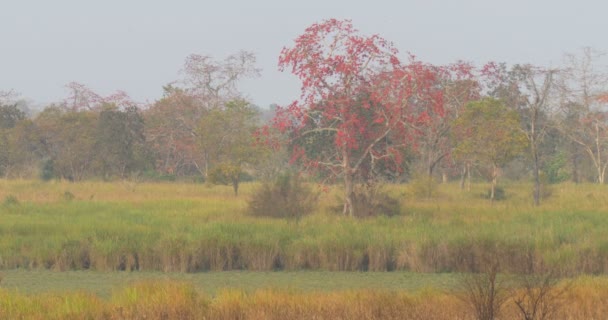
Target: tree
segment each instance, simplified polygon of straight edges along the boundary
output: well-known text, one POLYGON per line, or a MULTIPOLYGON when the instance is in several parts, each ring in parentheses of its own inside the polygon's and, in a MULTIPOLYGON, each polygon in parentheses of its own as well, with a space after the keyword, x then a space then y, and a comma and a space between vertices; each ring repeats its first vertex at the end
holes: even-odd
POLYGON ((96 150, 98 114, 91 111, 84 111, 72 112, 60 107, 48 107, 39 114, 35 120, 36 124, 41 130, 44 149, 44 153, 53 164, 53 169, 55 176, 74 181, 79 181, 91 176, 93 176, 93 170, 97 155, 96 150))
POLYGON ((0 105, 0 175, 8 176, 12 167, 15 163, 13 160, 13 154, 18 146, 13 140, 14 132, 13 128, 21 121, 25 120, 25 113, 18 108, 16 104, 10 105, 0 105))
POLYGON ((242 96, 237 87, 238 81, 244 78, 259 76, 260 69, 255 67, 256 61, 256 57, 254 53, 246 51, 240 51, 236 53, 229 55, 222 61, 214 60, 211 56, 196 54, 192 54, 186 58, 182 72, 184 73, 185 77, 182 82, 186 85, 188 93, 198 98, 201 103, 207 108, 212 108, 219 107, 228 102, 237 99, 241 99, 242 96))
POLYGON ((595 51, 589 48, 585 48, 581 56, 567 55, 567 66, 561 81, 561 106, 564 114, 560 128, 571 140, 583 149, 592 162, 596 172, 596 182, 603 184, 605 180, 605 173, 608 166, 608 114, 605 107, 608 102, 604 97, 608 91, 608 72, 600 68, 597 64, 597 60, 603 53, 595 51))
POLYGON ((222 60, 215 60, 211 57, 206 55, 192 54, 186 58, 182 72, 184 77, 180 82, 184 87, 175 86, 171 84, 164 87, 165 94, 163 98, 152 105, 145 113, 146 123, 146 137, 156 155, 156 167, 160 172, 178 175, 189 175, 197 173, 208 179, 209 174, 209 155, 200 148, 198 133, 199 122, 211 110, 223 108, 228 102, 244 99, 237 87, 238 82, 244 78, 257 76, 260 70, 255 67, 256 57, 252 52, 241 51, 222 60))
POLYGON ((519 117, 515 111, 507 109, 502 101, 491 98, 486 98, 479 101, 469 103, 464 112, 454 123, 454 132, 459 138, 455 151, 457 157, 473 159, 489 165, 491 169, 490 178, 492 182, 490 196, 492 202, 495 197, 495 189, 500 168, 523 151, 527 144, 526 137, 519 129, 519 117))
POLYGON ((257 129, 257 121, 258 113, 256 109, 246 101, 238 100, 227 103, 224 107, 211 110, 200 120, 197 134, 201 148, 208 157, 208 162, 212 168, 209 177, 212 183, 232 184, 235 195, 238 195, 239 184, 244 174, 244 166, 254 164, 260 157, 261 153, 264 149, 256 147, 254 134, 257 129))
POLYGON ((113 105, 117 108, 123 108, 137 106, 137 103, 132 100, 126 92, 119 90, 107 96, 103 96, 95 92, 82 83, 72 82, 65 86, 69 91, 68 97, 62 101, 62 107, 69 111, 90 111, 101 112, 107 105, 113 105))
POLYGON ((542 148, 545 138, 552 126, 550 119, 551 114, 556 110, 551 102, 555 88, 556 75, 559 70, 542 68, 529 65, 515 65, 508 71, 504 64, 499 67, 494 64, 490 64, 485 67, 486 75, 493 78, 494 85, 491 92, 493 96, 509 103, 507 107, 517 111, 520 115, 521 129, 528 141, 529 157, 532 162, 532 171, 534 183, 533 197, 535 206, 540 204, 541 189, 540 172, 543 159, 542 148))
POLYGON ((146 140, 154 153, 156 170, 164 174, 180 176, 199 174, 207 178, 206 160, 197 143, 197 128, 199 122, 206 110, 195 97, 182 89, 166 85, 164 97, 157 101, 144 112, 146 140))
MULTIPOLYGON (((453 148, 452 138, 450 140, 451 127, 454 122, 462 112, 467 103, 479 99, 479 84, 474 74, 474 68, 469 63, 459 62, 442 68, 437 68, 438 77, 437 84, 441 89, 443 93, 444 108, 438 112, 429 112, 427 121, 416 129, 419 131, 417 143, 420 152, 422 165, 429 180, 429 186, 431 185, 435 168, 443 161, 450 158, 453 148)), ((429 187, 428 189, 429 193, 433 189, 429 187)))
POLYGON ((137 107, 133 106, 127 107, 123 110, 119 110, 115 105, 107 105, 104 110, 100 112, 97 126, 96 143, 96 148, 101 168, 101 173, 104 177, 115 176, 122 178, 126 178, 128 174, 134 171, 140 170, 146 167, 146 150, 144 132, 144 124, 143 119, 137 107))
POLYGON ((27 114, 18 108, 17 104, 12 104, 10 105, 0 105, 0 128, 5 129, 13 128, 18 122, 25 119, 27 114))
POLYGON ((425 123, 430 109, 442 113, 442 93, 434 87, 436 76, 434 68, 413 60, 407 65, 402 65, 397 56, 397 50, 387 41, 377 35, 361 36, 348 20, 331 19, 310 26, 295 41, 294 48, 283 48, 279 60, 280 70, 288 69, 302 81, 300 99, 279 110, 274 120, 274 126, 283 132, 289 132, 292 144, 292 160, 300 160, 306 169, 323 174, 329 178, 342 178, 344 185, 344 199, 343 213, 355 217, 353 202, 355 181, 373 179, 375 166, 381 161, 397 168, 402 159, 402 149, 412 144, 413 127, 425 123))

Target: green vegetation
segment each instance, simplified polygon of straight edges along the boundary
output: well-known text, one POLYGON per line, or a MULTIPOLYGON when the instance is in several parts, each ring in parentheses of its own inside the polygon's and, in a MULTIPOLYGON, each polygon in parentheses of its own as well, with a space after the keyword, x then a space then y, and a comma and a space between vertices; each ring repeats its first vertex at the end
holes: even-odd
POLYGON ((58 272, 46 270, 4 270, 0 287, 9 290, 15 290, 23 294, 59 293, 64 292, 88 292, 103 298, 109 298, 112 293, 127 286, 143 282, 168 282, 189 283, 198 291, 213 296, 224 290, 238 290, 251 293, 260 290, 277 290, 297 292, 323 292, 370 289, 414 292, 428 288, 441 289, 454 289, 458 280, 458 274, 437 274, 402 272, 337 272, 315 271, 279 272, 261 272, 239 271, 192 273, 135 272, 116 272, 74 271, 58 272))
POLYGON ((268 271, 275 270, 375 271, 458 272, 474 271, 474 260, 489 248, 504 258, 503 271, 524 272, 541 272, 548 269, 558 269, 559 274, 601 273, 608 270, 608 237, 605 232, 608 222, 604 217, 608 206, 602 185, 554 185, 553 194, 540 209, 530 203, 527 184, 505 184, 505 200, 492 204, 484 200, 485 186, 475 185, 471 192, 460 191, 457 185, 438 185, 437 196, 429 200, 414 200, 408 185, 387 186, 387 192, 400 199, 403 209, 399 215, 391 217, 379 216, 361 220, 335 215, 335 208, 339 203, 340 190, 334 189, 320 194, 319 210, 297 222, 246 215, 247 200, 257 185, 248 182, 241 187, 243 197, 235 198, 230 187, 172 183, 150 184, 86 182, 79 183, 2 180, 0 184, 0 200, 15 195, 19 202, 0 206, 0 266, 4 269, 94 270, 101 271, 124 270, 187 272, 230 270, 268 271))

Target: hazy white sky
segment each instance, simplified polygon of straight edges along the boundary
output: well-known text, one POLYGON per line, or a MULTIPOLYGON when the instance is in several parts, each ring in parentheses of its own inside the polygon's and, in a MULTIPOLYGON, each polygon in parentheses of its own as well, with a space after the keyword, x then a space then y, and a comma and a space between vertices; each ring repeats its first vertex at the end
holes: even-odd
POLYGON ((491 60, 512 63, 530 63, 556 66, 560 64, 564 52, 576 52, 585 45, 601 50, 608 50, 608 1, 600 0, 420 0, 366 0, 305 0, 301 1, 277 0, 163 0, 0 0, 0 90, 13 89, 40 105, 60 100, 68 93, 63 86, 72 81, 82 82, 101 94, 108 94, 118 89, 124 90, 140 102, 153 101, 162 95, 162 86, 175 80, 186 56, 193 53, 208 54, 220 59, 226 55, 243 49, 255 52, 262 72, 261 78, 243 82, 241 88, 255 104, 265 107, 272 103, 285 104, 298 97, 299 83, 291 74, 277 72, 277 59, 282 47, 291 45, 294 39, 310 24, 329 18, 351 18, 355 27, 365 34, 376 33, 393 42, 402 53, 411 52, 423 61, 439 64, 465 60, 479 64, 491 60))

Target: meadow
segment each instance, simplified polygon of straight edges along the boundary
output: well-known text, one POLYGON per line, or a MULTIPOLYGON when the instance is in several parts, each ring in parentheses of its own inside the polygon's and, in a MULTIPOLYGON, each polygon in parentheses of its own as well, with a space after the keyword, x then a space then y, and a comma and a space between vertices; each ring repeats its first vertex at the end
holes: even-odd
MULTIPOLYGON (((400 200, 403 208, 398 216, 357 219, 339 216, 335 209, 340 202, 337 187, 320 194, 318 210, 298 221, 253 217, 246 214, 247 201, 258 184, 244 184, 237 198, 229 187, 182 183, 87 182, 0 180, 0 318, 21 319, 174 319, 471 319, 470 312, 458 297, 461 274, 481 272, 485 256, 499 257, 502 274, 554 274, 563 279, 558 286, 575 283, 566 293, 560 319, 588 319, 601 317, 608 305, 608 279, 602 276, 608 269, 607 199, 605 186, 564 184, 551 186, 551 194, 538 208, 531 205, 531 185, 523 183, 504 183, 506 199, 492 203, 485 199, 487 185, 475 184, 470 192, 463 191, 455 184, 440 185, 432 199, 418 197, 410 185, 388 185, 385 190, 400 200)), ((512 303, 505 310, 506 318, 515 318, 518 311, 512 303)))
POLYGON ((229 187, 179 183, 135 183, 7 181, 1 180, 0 187, 0 269, 45 269, 59 271, 76 270, 189 272, 243 270, 256 271, 301 270, 350 271, 477 272, 479 258, 489 252, 503 258, 503 271, 530 273, 556 269, 561 275, 598 274, 608 271, 608 218, 608 200, 603 186, 564 184, 552 186, 552 194, 539 208, 532 205, 529 184, 505 184, 506 199, 492 203, 482 197, 488 186, 479 184, 469 192, 462 191, 455 184, 440 185, 437 195, 431 199, 417 199, 407 185, 387 186, 387 191, 400 199, 403 209, 399 216, 356 219, 339 216, 333 208, 339 203, 337 189, 321 194, 318 211, 298 221, 247 216, 245 208, 255 184, 244 185, 240 196, 235 197, 229 187))

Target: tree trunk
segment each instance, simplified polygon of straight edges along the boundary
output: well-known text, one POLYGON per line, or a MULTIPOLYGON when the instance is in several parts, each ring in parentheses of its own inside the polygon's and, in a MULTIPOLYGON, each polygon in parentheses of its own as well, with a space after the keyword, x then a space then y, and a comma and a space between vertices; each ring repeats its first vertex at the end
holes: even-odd
POLYGON ((534 165, 533 169, 534 183, 534 188, 533 193, 534 203, 535 207, 540 205, 540 190, 541 186, 539 170, 540 170, 539 166, 539 160, 538 153, 535 147, 533 145, 532 150, 532 152, 534 165))
POLYGON ((493 165, 492 174, 492 181, 490 197, 492 203, 494 202, 495 198, 495 191, 497 183, 498 169, 499 168, 495 165, 493 165))
POLYGON ((572 182, 577 184, 580 182, 579 171, 579 165, 578 146, 575 142, 571 142, 571 164, 572 168, 571 175, 572 182))
POLYGON ((466 171, 466 165, 464 165, 461 172, 460 187, 461 190, 463 190, 465 189, 466 171))
POLYGON ((234 192, 235 196, 238 196, 239 180, 240 179, 233 179, 232 182, 234 192))
POLYGON ((354 181, 352 173, 348 169, 345 174, 345 201, 344 205, 343 214, 352 217, 355 215, 353 204, 354 192, 354 181))

